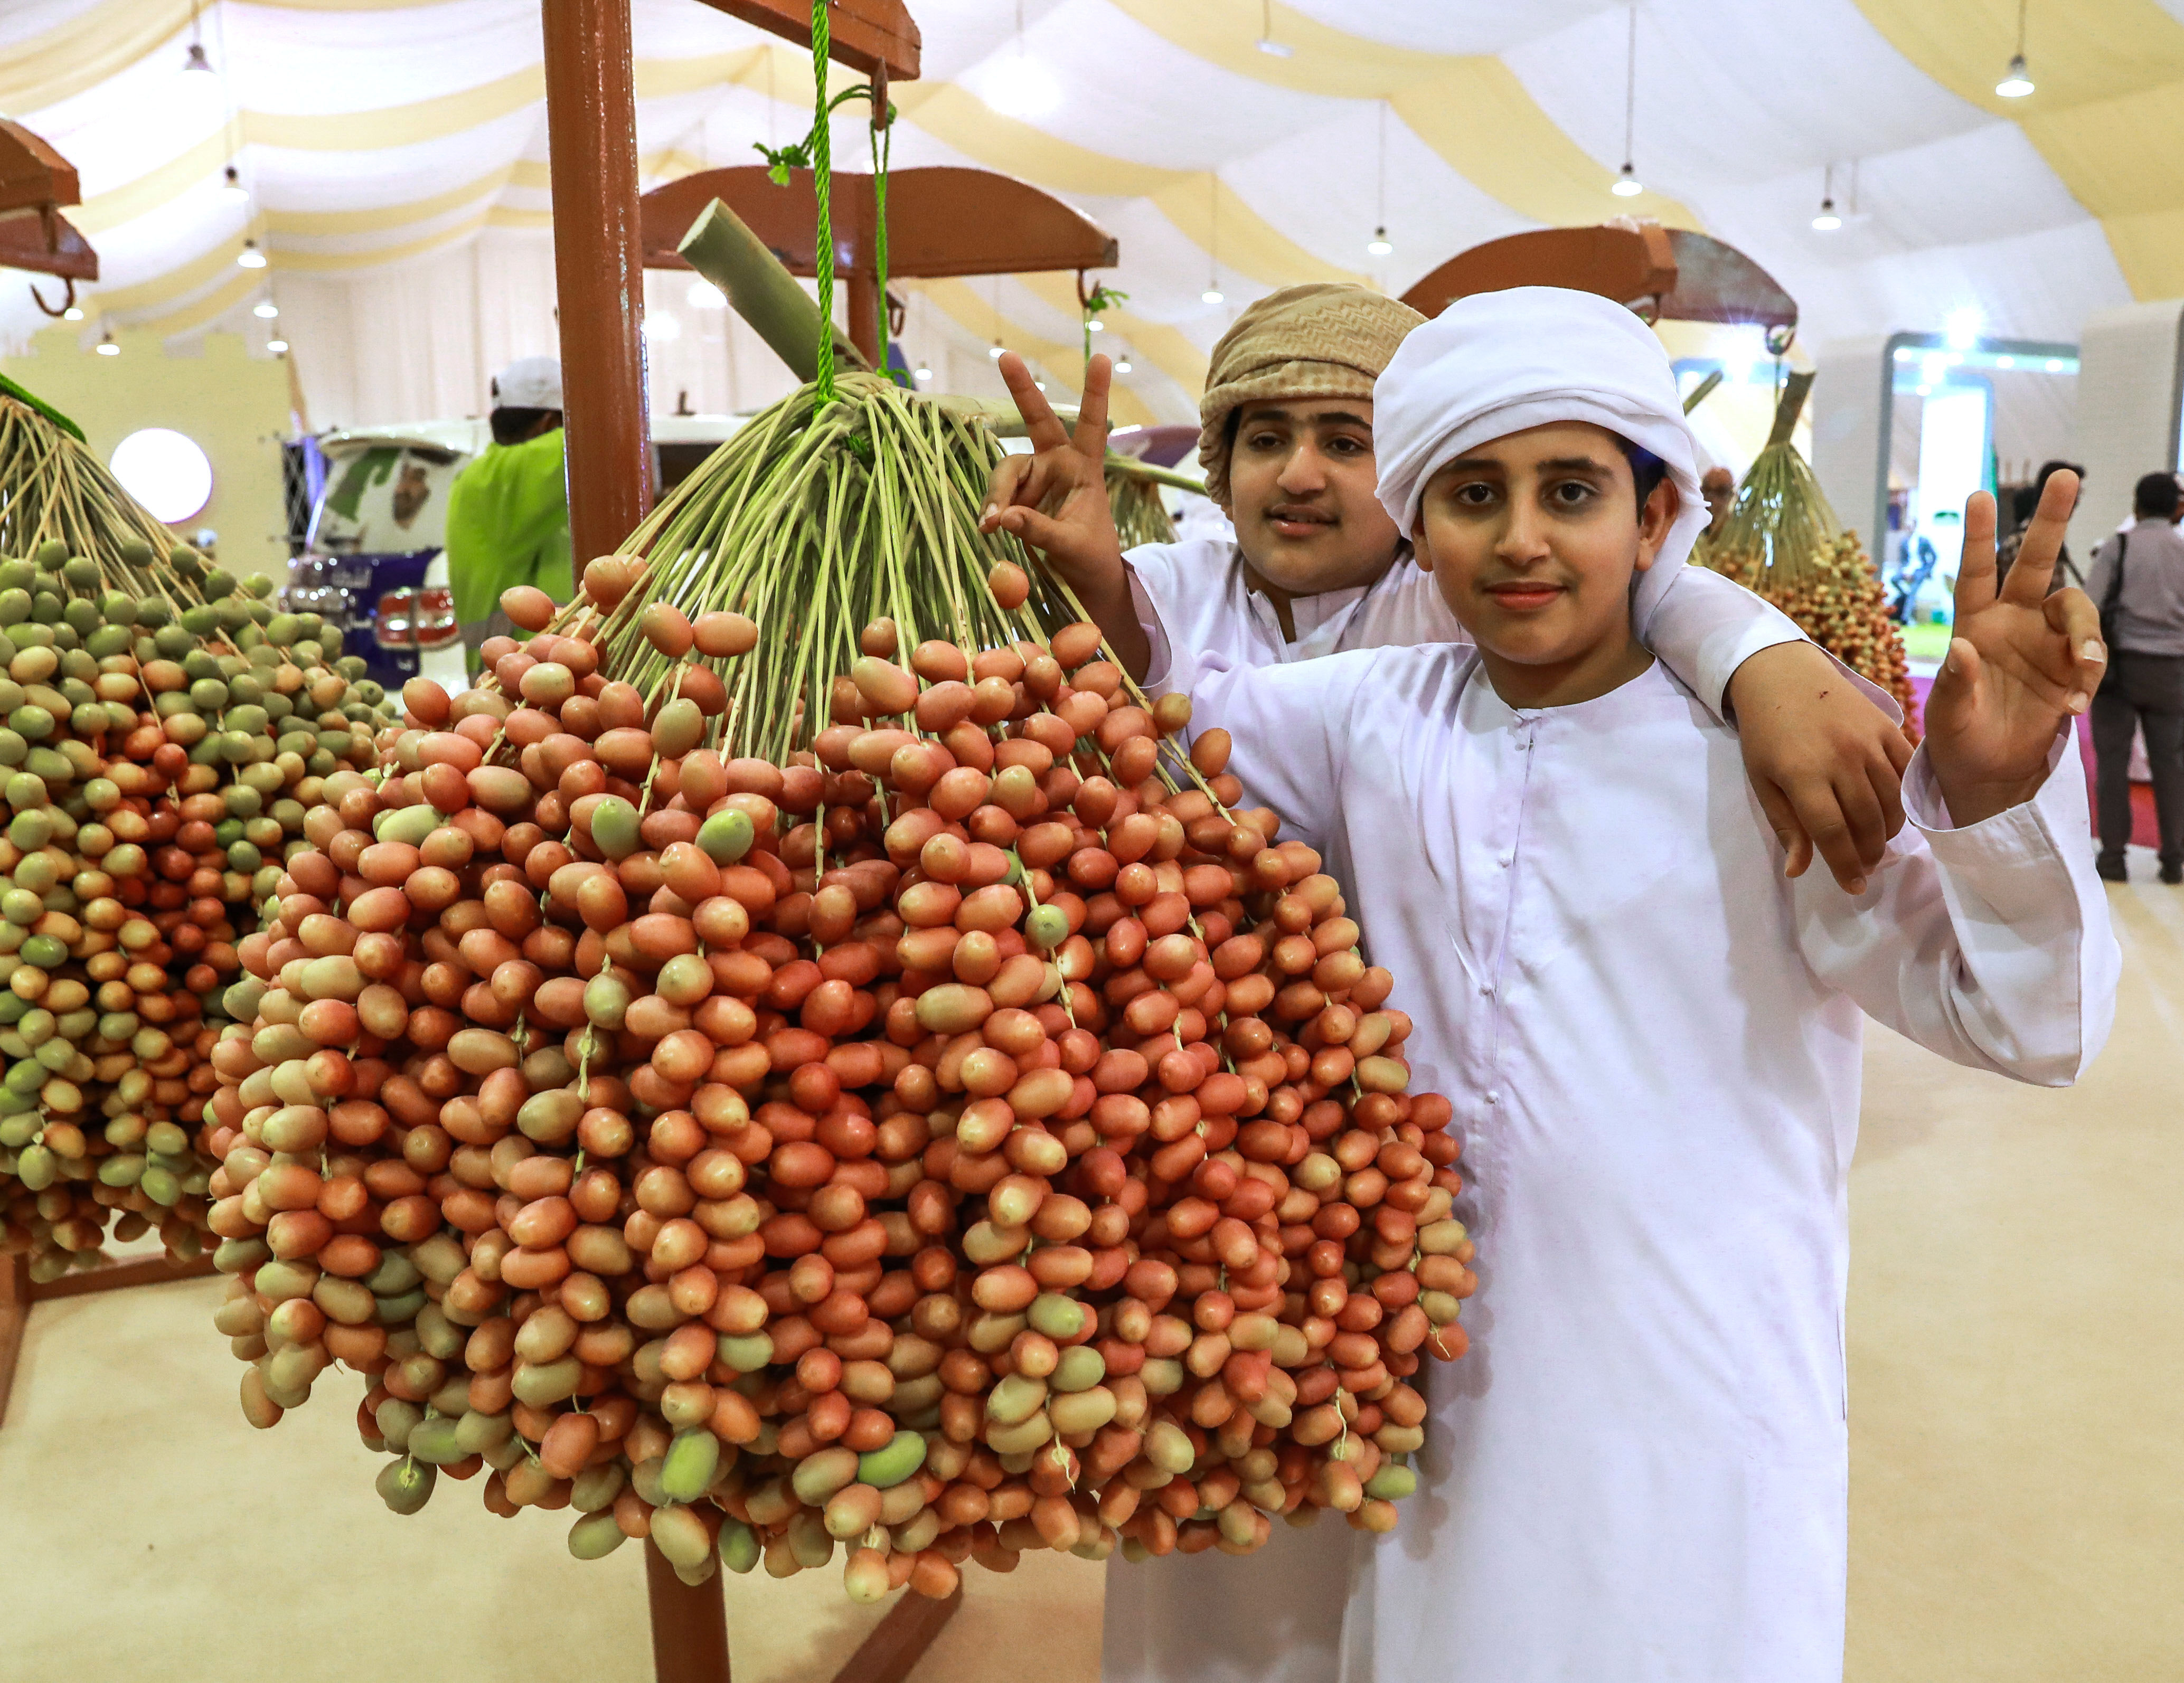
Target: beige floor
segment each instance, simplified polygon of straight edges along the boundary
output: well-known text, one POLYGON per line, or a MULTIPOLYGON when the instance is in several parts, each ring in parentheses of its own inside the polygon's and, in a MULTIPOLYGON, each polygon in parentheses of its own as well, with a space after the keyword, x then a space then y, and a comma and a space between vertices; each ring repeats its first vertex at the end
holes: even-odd
MULTIPOLYGON (((1849 1683, 2017 1683, 2184 1677, 2184 1140, 2176 1125, 2184 1041, 2184 894, 2144 883, 2112 892, 2126 953, 2126 991, 2112 1047, 2083 1087, 2054 1095, 1966 1074, 1876 1030, 1871 1036, 1864 1133, 1854 1175, 1852 1310, 1853 1472, 1849 1683)), ((168 1683, 379 1683, 389 1677, 481 1683, 638 1683, 649 1675, 640 1560, 632 1548, 592 1565, 571 1560, 552 1519, 493 1519, 466 1486, 450 1486, 418 1517, 397 1520, 376 1499, 341 1386, 265 1435, 244 1426, 234 1402, 237 1369, 208 1323, 220 1286, 209 1281, 72 1300, 38 1309, 0 1449, 0 1680, 147 1676, 168 1683)), ((1097 1674, 1100 1571, 1050 1556, 1005 1579, 973 1573, 966 1608, 913 1675, 916 1683, 1078 1683, 1097 1674)), ((729 1582, 738 1683, 816 1683, 848 1654, 875 1615, 848 1607, 832 1573, 729 1582)))

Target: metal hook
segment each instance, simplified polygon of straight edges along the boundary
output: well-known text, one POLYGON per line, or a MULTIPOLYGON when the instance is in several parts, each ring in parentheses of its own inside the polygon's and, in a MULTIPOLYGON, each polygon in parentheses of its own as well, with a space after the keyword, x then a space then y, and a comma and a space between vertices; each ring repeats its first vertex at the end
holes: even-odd
POLYGON ((58 308, 47 305, 34 282, 28 288, 34 302, 42 313, 51 318, 58 319, 64 316, 66 311, 76 306, 74 277, 64 277, 65 292, 64 303, 58 308))

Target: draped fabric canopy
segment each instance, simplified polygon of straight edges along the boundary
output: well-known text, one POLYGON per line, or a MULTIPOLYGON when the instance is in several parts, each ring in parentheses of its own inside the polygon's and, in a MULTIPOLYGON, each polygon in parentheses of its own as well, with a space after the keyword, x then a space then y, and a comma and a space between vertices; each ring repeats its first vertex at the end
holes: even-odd
MULTIPOLYGON (((1117 413, 1127 422, 1189 419, 1213 341, 1251 298, 1298 280, 1362 280, 1397 292, 1460 249, 1521 229, 1634 214, 1710 231, 1752 255, 1801 303, 1802 342, 1942 327, 1953 312, 1977 311, 1989 335, 2068 342, 2092 309, 2184 292, 2184 0, 2031 0, 2026 49, 2038 91, 2013 102, 1992 92, 2016 44, 2016 0, 1638 0, 1632 164, 1650 192, 1626 199, 1607 191, 1624 156, 1628 5, 1595 0, 912 0, 924 39, 924 78, 896 86, 895 164, 967 164, 1016 175, 1072 201, 1118 236, 1122 265, 1099 278, 1128 295, 1093 343, 1131 360, 1117 413), (1845 219, 1833 233, 1810 226, 1825 192, 1845 219)), ((213 329, 287 338, 313 425, 364 425, 479 410, 491 369, 516 355, 556 349, 538 0, 205 0, 193 23, 192 0, 19 0, 0 10, 0 108, 43 136, 78 166, 86 203, 71 215, 100 251, 103 280, 85 296, 86 343, 110 325, 188 342, 213 329), (214 69, 183 69, 194 37, 214 69), (269 295, 282 310, 276 325, 251 314, 269 295), (239 268, 247 240, 270 261, 239 268)), ((796 138, 810 121, 810 55, 691 0, 632 0, 641 165, 646 186, 796 138)), ((1082 374, 1076 289, 1067 275, 909 283, 903 347, 944 389, 999 390, 986 351, 998 339, 1068 389, 1082 374)), ((788 376, 741 325, 690 303, 687 276, 653 276, 647 328, 655 408, 748 408, 784 391, 788 376)), ((0 338, 17 344, 43 323, 17 276, 0 290, 0 338)), ((846 107, 833 131, 838 166, 869 169, 862 108, 846 107)))

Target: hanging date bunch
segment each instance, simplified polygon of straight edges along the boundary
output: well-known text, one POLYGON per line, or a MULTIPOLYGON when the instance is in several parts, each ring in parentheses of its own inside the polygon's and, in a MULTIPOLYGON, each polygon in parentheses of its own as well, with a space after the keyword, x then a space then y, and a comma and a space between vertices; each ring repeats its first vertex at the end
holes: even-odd
POLYGON ((198 1137, 223 996, 241 970, 237 946, 337 767, 369 764, 383 697, 339 656, 338 632, 271 608, 269 578, 240 583, 181 545, 159 556, 132 532, 103 559, 46 538, 25 561, 0 561, 0 789, 7 809, 0 869, 0 1249, 27 1253, 34 1280, 98 1263, 107 1237, 126 1241, 155 1228, 176 1256, 198 1253, 209 1172, 198 1137))
MULTIPOLYGON (((348 777, 278 886, 272 925, 242 942, 237 1017, 214 1050, 212 1222, 231 1291, 217 1319, 242 1359, 245 1414, 270 1425, 337 1361, 367 1377, 359 1422, 390 1507, 420 1508, 441 1477, 477 1477, 493 1510, 568 1509, 579 1556, 649 1535, 685 1575, 844 1563, 850 1593, 950 1592, 966 1560, 1006 1569, 1025 1548, 1250 1551, 1277 1520, 1332 1509, 1384 1529, 1422 1439, 1421 1359, 1461 1354, 1470 1241, 1446 1212, 1459 1180, 1446 1100, 1408 1092, 1402 1018, 1317 858, 1243 813, 1213 732, 1178 760, 1179 701, 1148 710, 1084 625, 985 645, 871 621, 801 736, 789 689, 755 682, 771 640, 737 609, 688 616, 606 557, 564 616, 525 592, 504 603, 530 640, 488 648, 493 685, 454 700, 420 680, 382 744, 383 781, 348 777), (730 736, 733 693, 774 756, 730 736)), ((1022 615, 1029 579, 966 546, 954 575, 893 580, 903 597, 1022 615)), ((815 626, 840 608, 835 601, 788 596, 815 626)))
POLYGON ((535 590, 503 598, 524 637, 486 644, 487 681, 457 698, 415 680, 366 775, 335 774, 277 883, 211 1054, 209 1220, 247 1419, 270 1427, 340 1365, 364 1379, 357 1422, 390 1508, 415 1513, 444 1478, 475 1481, 493 1512, 560 1511, 579 1558, 648 1537, 684 1578, 842 1565, 850 1596, 951 1593, 967 1562, 1007 1570, 1026 1550, 1244 1552, 1327 1509, 1384 1530, 1423 1440, 1422 1362, 1461 1356, 1471 1241, 1449 1210, 1462 1182, 1448 1102, 1410 1090, 1405 1019, 1318 858, 1244 808, 1216 732, 1184 747, 1186 706, 1139 696, 1060 588, 976 524, 997 445, 983 427, 867 375, 834 376, 823 335, 817 380, 738 432, 558 609, 535 590))
POLYGON ((1745 478, 1723 532, 1703 544, 1696 558, 1775 603, 1816 642, 1896 698, 1914 742, 1918 733, 1915 705, 1900 633, 1889 616, 1880 580, 1854 533, 1841 528, 1809 467, 1790 437, 1813 380, 1810 373, 1788 377, 1769 441, 1745 478))

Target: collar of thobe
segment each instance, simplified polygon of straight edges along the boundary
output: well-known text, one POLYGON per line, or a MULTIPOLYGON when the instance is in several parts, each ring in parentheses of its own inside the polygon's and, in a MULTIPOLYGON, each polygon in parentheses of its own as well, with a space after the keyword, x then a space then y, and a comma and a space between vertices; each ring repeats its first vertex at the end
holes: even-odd
POLYGON ((1440 468, 1473 447, 1531 427, 1572 420, 1601 426, 1661 458, 1680 496, 1679 511, 1652 567, 1638 577, 1633 596, 1636 622, 1642 625, 1670 586, 1709 518, 1696 475, 1697 445, 1683 413, 1674 372, 1660 340, 1629 308, 1594 293, 1529 286, 1462 297, 1407 336, 1375 386, 1373 428, 1380 503, 1404 534, 1414 530, 1425 486, 1440 468))
MULTIPOLYGON (((1290 618, 1297 633, 1294 642, 1301 644, 1315 633, 1340 619, 1372 592, 1382 580, 1377 580, 1368 585, 1290 597, 1290 618)), ((1251 586, 1241 547, 1231 545, 1232 583, 1250 611, 1261 611, 1253 603, 1263 603, 1263 612, 1279 622, 1272 601, 1251 586)), ((1391 567, 1383 579, 1396 570, 1391 567)))
POLYGON ((1641 673, 1602 694, 1583 702, 1550 707, 1513 707, 1496 689, 1474 650, 1466 652, 1474 664, 1467 686, 1469 717, 1475 728, 1485 732, 1506 730, 1535 731, 1541 725, 1567 724, 1591 733, 1613 725, 1622 710, 1657 702, 1664 690, 1676 687, 1662 663, 1655 658, 1641 673))

